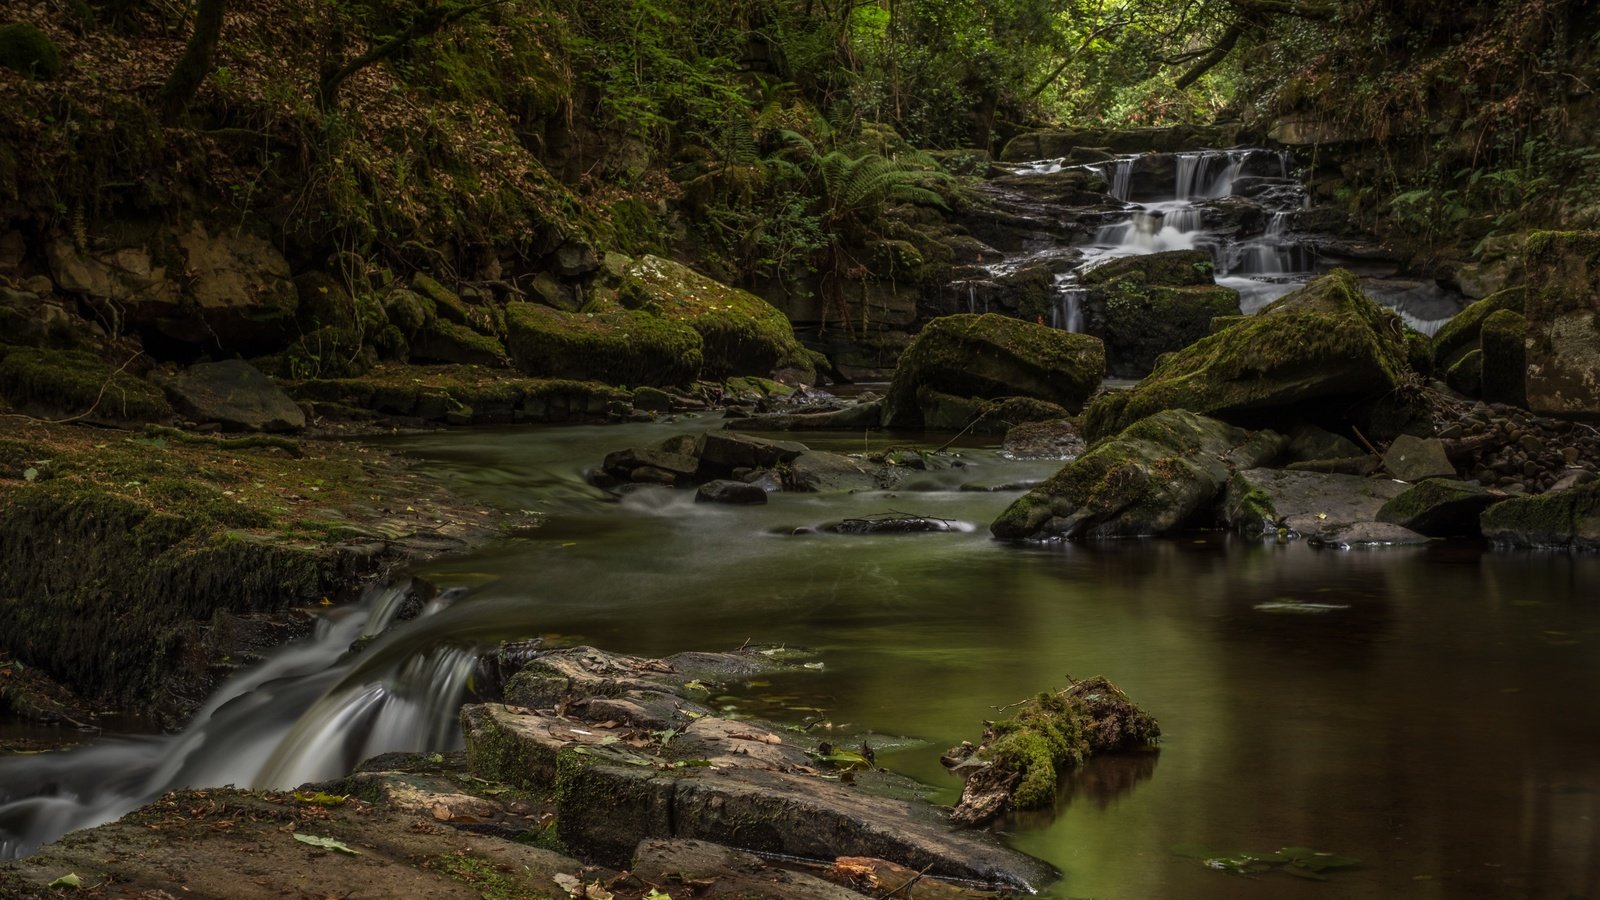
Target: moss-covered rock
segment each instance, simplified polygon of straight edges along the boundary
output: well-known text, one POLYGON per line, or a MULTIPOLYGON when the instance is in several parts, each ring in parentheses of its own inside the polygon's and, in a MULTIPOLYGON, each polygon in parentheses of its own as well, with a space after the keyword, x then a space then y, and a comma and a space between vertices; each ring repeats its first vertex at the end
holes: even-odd
POLYGON ((1205 251, 1173 251, 1118 259, 1089 271, 1081 281, 1088 290, 1083 306, 1085 332, 1101 338, 1105 344, 1108 370, 1116 377, 1138 378, 1150 373, 1160 355, 1186 347, 1210 333, 1214 319, 1239 313, 1238 292, 1214 284, 1212 259, 1205 251))
POLYGON ((1525 316, 1510 310, 1499 310, 1487 317, 1483 322, 1480 334, 1482 396, 1485 401, 1522 406, 1527 404, 1526 387, 1527 371, 1526 334, 1527 330, 1525 316))
POLYGON ((322 414, 346 418, 352 411, 364 410, 381 415, 423 419, 446 424, 500 424, 530 422, 566 422, 605 419, 612 404, 627 402, 628 392, 595 382, 521 377, 502 369, 465 365, 433 366, 383 365, 358 378, 307 379, 287 385, 292 396, 313 403, 322 414))
POLYGON ((922 402, 928 391, 958 397, 991 400, 1016 397, 1046 401, 1074 412, 1081 409, 1086 398, 1097 388, 1104 374, 1104 349, 1098 338, 1073 334, 994 314, 945 316, 930 322, 901 356, 884 405, 883 426, 910 429, 925 427, 927 413, 922 402))
POLYGON ((1353 274, 1338 269, 1263 309, 1251 319, 1223 330, 1164 357, 1149 377, 1131 390, 1105 393, 1084 411, 1084 431, 1091 442, 1116 434, 1140 419, 1165 409, 1183 409, 1247 425, 1284 424, 1289 420, 1323 420, 1330 425, 1376 416, 1402 397, 1398 390, 1410 374, 1403 321, 1365 296, 1353 274))
POLYGON ((1062 419, 1068 417, 1068 411, 1055 403, 1030 397, 1010 397, 990 400, 952 395, 924 387, 917 391, 917 401, 923 417, 923 428, 927 430, 1002 435, 1016 425, 1062 419))
POLYGON ((1526 393, 1529 408, 1540 413, 1564 416, 1600 417, 1600 232, 1566 233, 1542 232, 1531 235, 1527 242, 1528 290, 1526 305, 1526 393))
POLYGON ((1484 536, 1497 546, 1600 551, 1600 482, 1592 482, 1569 490, 1509 500, 1493 505, 1481 515, 1480 524, 1484 536))
POLYGON ((1285 540, 1303 537, 1313 541, 1333 542, 1351 528, 1371 524, 1384 504, 1406 491, 1406 485, 1389 479, 1369 478, 1349 474, 1260 468, 1238 470, 1228 481, 1222 507, 1224 521, 1237 532, 1249 537, 1276 536, 1285 540))
POLYGON ((0 25, 0 68, 6 68, 40 80, 49 80, 58 76, 63 68, 59 49, 46 33, 31 23, 20 22, 0 25))
POLYGON ((508 346, 514 366, 524 373, 537 376, 595 380, 615 384, 662 386, 685 385, 697 379, 704 367, 701 335, 685 322, 647 309, 631 310, 615 303, 595 303, 581 313, 567 313, 538 304, 516 302, 508 305, 508 346))
POLYGON ((1484 510, 1504 496, 1492 493, 1476 483, 1437 478, 1415 484, 1384 504, 1376 514, 1376 520, 1401 526, 1425 535, 1439 537, 1478 535, 1480 527, 1479 519, 1484 510))
POLYGON ((0 396, 17 408, 51 417, 81 417, 93 420, 158 421, 171 417, 172 411, 159 388, 142 379, 115 369, 97 354, 81 350, 48 350, 33 348, 0 348, 0 396))
POLYGON ((995 536, 1008 539, 1103 538, 1160 535, 1190 524, 1216 497, 1234 469, 1257 467, 1274 459, 1288 443, 1284 437, 1271 431, 1252 432, 1182 410, 1167 410, 1141 420, 1113 439, 1104 441, 1060 470, 1057 474, 1010 506, 990 527, 995 536))
POLYGON ((626 267, 619 293, 622 305, 689 326, 700 336, 704 378, 719 379, 737 375, 777 376, 782 380, 811 384, 817 379, 812 357, 795 338, 791 324, 782 312, 754 294, 724 285, 681 264, 647 254, 626 267))
POLYGON ((1482 384, 1484 360, 1482 351, 1475 347, 1456 357, 1454 362, 1444 373, 1445 382, 1454 390, 1471 397, 1478 397, 1482 395, 1482 384))
POLYGON ((313 271, 300 274, 293 279, 299 300, 295 318, 301 328, 308 331, 327 326, 353 328, 359 320, 355 301, 341 282, 324 272, 313 271))
POLYGON ((1483 322, 1493 313, 1503 310, 1508 310, 1519 313, 1523 311, 1527 294, 1526 289, 1520 286, 1495 293, 1465 307, 1440 328, 1432 340, 1432 356, 1436 370, 1447 371, 1459 361, 1461 357, 1477 347, 1483 322))
POLYGON ((417 362, 446 363, 503 367, 509 364, 507 353, 500 340, 448 319, 439 318, 419 329, 409 341, 410 356, 417 362))

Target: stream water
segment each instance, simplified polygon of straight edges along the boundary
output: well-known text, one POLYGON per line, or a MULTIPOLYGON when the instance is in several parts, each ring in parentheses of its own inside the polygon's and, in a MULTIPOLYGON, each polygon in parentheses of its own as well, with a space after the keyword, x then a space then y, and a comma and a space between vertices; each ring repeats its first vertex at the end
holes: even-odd
MULTIPOLYGON (((288 785, 336 774, 378 750, 447 748, 459 740, 450 723, 472 647, 530 634, 643 654, 736 647, 748 640, 814 647, 824 666, 747 690, 770 715, 796 723, 820 717, 845 734, 861 729, 910 741, 879 760, 956 796, 958 785, 936 762, 942 748, 976 736, 992 709, 1075 677, 1106 674, 1161 720, 1165 737, 1159 753, 1095 762, 1065 786, 1055 815, 1011 823, 1011 841, 1066 873, 1055 894, 1074 897, 1580 897, 1600 895, 1600 720, 1591 712, 1600 681, 1600 558, 1484 551, 1472 545, 1349 553, 1243 542, 1218 534, 1116 544, 1019 547, 991 541, 985 527, 1018 493, 959 491, 961 484, 1045 477, 1059 461, 1011 461, 992 448, 958 449, 961 467, 917 475, 892 494, 777 495, 763 508, 694 505, 690 491, 650 490, 616 502, 582 482, 581 469, 609 451, 719 424, 705 419, 672 424, 441 433, 389 440, 481 502, 540 513, 543 527, 469 555, 440 559, 417 573, 447 590, 420 618, 393 628, 354 659, 340 659, 351 640, 384 627, 393 591, 331 616, 318 634, 232 682, 182 736, 106 743, 72 752, 0 760, 0 831, 13 855, 64 830, 112 818, 169 785, 288 785), (1362 860, 1324 885, 1276 874, 1250 880, 1209 869, 1195 857, 1265 852, 1298 845, 1362 860), (872 536, 792 533, 798 528, 889 510, 939 516, 972 526, 949 533, 872 536)), ((862 450, 860 437, 837 437, 833 449, 862 450)))

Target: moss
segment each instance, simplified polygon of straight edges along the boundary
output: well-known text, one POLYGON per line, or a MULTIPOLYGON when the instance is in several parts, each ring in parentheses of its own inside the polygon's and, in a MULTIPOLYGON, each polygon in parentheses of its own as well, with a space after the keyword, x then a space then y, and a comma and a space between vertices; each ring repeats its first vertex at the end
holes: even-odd
POLYGON ((1214 285, 1175 287, 1144 284, 1132 279, 1116 279, 1095 288, 1087 305, 1086 324, 1089 331, 1102 337, 1105 343, 1109 372, 1118 377, 1139 378, 1151 372, 1161 355, 1186 347, 1211 333, 1213 319, 1238 314, 1239 296, 1236 290, 1214 285))
POLYGON ((356 378, 305 379, 285 386, 295 398, 400 416, 422 415, 442 422, 450 411, 470 410, 470 424, 498 424, 527 421, 563 421, 604 416, 610 404, 627 400, 627 392, 598 383, 565 379, 543 379, 522 377, 500 370, 471 365, 424 366, 384 365, 356 378), (431 411, 423 409, 422 398, 443 398, 431 411))
POLYGON ((1487 401, 1523 406, 1527 404, 1526 385, 1527 368, 1526 345, 1527 322, 1523 315, 1503 308, 1493 313, 1484 320, 1480 332, 1482 397, 1487 401))
POLYGON ((294 279, 298 296, 296 319, 302 329, 311 330, 328 326, 343 328, 354 328, 358 322, 357 305, 344 285, 325 273, 312 271, 301 274, 294 279))
POLYGON ((411 342, 411 348, 420 360, 436 361, 480 365, 504 365, 508 360, 506 349, 499 339, 445 318, 439 318, 419 331, 411 342))
POLYGON ((1179 250, 1113 259, 1092 269, 1083 275, 1081 283, 1089 288, 1121 282, 1153 286, 1214 286, 1214 264, 1208 251, 1201 250, 1179 250))
POLYGON ((467 327, 481 334, 502 337, 506 335, 506 323, 504 313, 491 305, 469 304, 460 296, 426 274, 418 273, 412 276, 412 290, 432 302, 438 318, 467 327))
POLYGON ((1566 491, 1503 501, 1483 512, 1480 522, 1484 535, 1497 545, 1557 549, 1600 550, 1600 481, 1566 491))
POLYGON ((1132 423, 1164 409, 1184 409, 1222 418, 1255 421, 1274 411, 1303 407, 1308 401, 1347 399, 1364 402, 1394 393, 1410 373, 1401 319, 1366 298, 1353 274, 1339 269, 1267 307, 1248 321, 1225 329, 1165 357, 1151 375, 1133 389, 1104 394, 1083 412, 1084 435, 1093 442, 1118 433, 1132 423))
POLYGON ((529 375, 599 380, 614 384, 663 386, 686 385, 700 376, 703 361, 701 336, 687 324, 649 310, 630 310, 615 304, 600 305, 583 313, 567 313, 537 304, 511 303, 507 308, 509 330, 508 347, 515 367, 529 375))
POLYGON ((60 53, 56 45, 44 31, 29 23, 11 23, 0 26, 0 68, 10 69, 40 80, 54 79, 62 72, 62 62, 60 53))
POLYGON ((783 313, 754 294, 724 285, 680 264, 647 255, 628 267, 619 292, 623 306, 652 311, 670 320, 685 323, 701 336, 703 372, 705 378, 720 379, 738 375, 770 376, 782 370, 791 370, 791 375, 809 385, 817 377, 808 352, 795 338, 792 326, 783 313))
POLYGON ((1455 390, 1472 397, 1481 396, 1482 385, 1483 355, 1479 349, 1473 348, 1461 356, 1445 371, 1445 382, 1455 390))
POLYGON ((1446 371, 1464 355, 1477 345, 1482 324, 1489 316, 1498 311, 1509 310, 1520 313, 1524 310, 1527 293, 1526 288, 1519 286, 1494 293, 1465 307, 1440 328, 1431 341, 1431 356, 1434 369, 1446 371))
POLYGON ((325 377, 347 377, 365 373, 376 361, 375 354, 365 347, 365 331, 355 326, 326 326, 312 331, 295 340, 280 356, 281 362, 276 368, 276 374, 290 378, 325 377))
POLYGON ((428 867, 440 871, 454 879, 470 886, 485 900, 541 900, 549 896, 546 891, 538 889, 527 879, 507 867, 499 866, 489 860, 464 853, 456 853, 438 857, 428 862, 428 867))
POLYGON ((1263 534, 1277 529, 1278 516, 1270 496, 1264 491, 1235 474, 1229 485, 1225 519, 1236 524, 1239 532, 1248 537, 1258 537, 1263 534))
POLYGON ((0 362, 0 395, 17 408, 57 416, 80 416, 87 413, 89 418, 149 421, 170 418, 172 411, 160 390, 144 380, 114 369, 100 357, 87 351, 17 348, 6 351, 0 362))

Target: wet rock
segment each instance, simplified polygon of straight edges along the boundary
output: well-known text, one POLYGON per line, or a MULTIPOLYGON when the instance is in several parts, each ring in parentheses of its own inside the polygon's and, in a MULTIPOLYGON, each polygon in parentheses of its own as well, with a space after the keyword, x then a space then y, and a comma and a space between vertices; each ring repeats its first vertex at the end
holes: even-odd
POLYGON ((1238 143, 1239 125, 1202 126, 1198 125, 1113 129, 1051 130, 1027 133, 1011 139, 1002 150, 1001 161, 1018 162, 1067 157, 1080 148, 1092 148, 1118 153, 1171 153, 1205 147, 1229 147, 1238 143))
POLYGON ((727 431, 710 431, 700 437, 697 454, 704 464, 731 471, 737 468, 762 469, 789 462, 809 450, 804 444, 787 441, 777 441, 749 436, 727 431))
POLYGON ((1019 424, 1006 431, 1001 447, 1005 454, 1016 459, 1066 459, 1081 455, 1086 445, 1076 424, 1064 419, 1019 424))
POLYGON ((1387 479, 1257 468, 1239 471, 1229 480, 1223 504, 1224 519, 1231 528, 1246 536, 1273 535, 1335 541, 1341 531, 1355 525, 1375 522, 1379 509, 1406 490, 1409 486, 1387 479))
POLYGON ((1259 424, 1302 420, 1307 412, 1323 411, 1342 420, 1384 424, 1406 414, 1398 389, 1411 373, 1402 321, 1366 297, 1350 273, 1338 270, 1273 303, 1248 320, 1222 330, 1165 357, 1148 378, 1130 390, 1104 393, 1088 406, 1083 415, 1084 434, 1091 442, 1115 434, 1143 417, 1167 409, 1182 409, 1231 421, 1259 424))
POLYGON ((855 535, 931 533, 942 533, 957 530, 955 523, 939 518, 899 514, 885 514, 877 516, 846 519, 828 526, 823 529, 837 534, 855 535))
POLYGON ((1476 483, 1435 478, 1414 485, 1386 503, 1376 514, 1377 521, 1399 525, 1421 534, 1436 537, 1475 535, 1479 534, 1479 518, 1483 511, 1503 497, 1489 491, 1476 483))
POLYGON ((1098 386, 1104 373, 1104 351, 1100 341, 995 314, 946 316, 930 322, 901 356, 884 403, 882 424, 887 428, 923 428, 925 413, 922 403, 926 391, 965 398, 991 399, 1019 397, 1043 400, 1075 412, 1098 386))
POLYGON ((1600 482, 1592 482, 1559 492, 1513 499, 1492 506, 1481 515, 1480 523, 1484 536, 1497 546, 1508 547, 1600 551, 1600 482))
POLYGON ((868 401, 833 410, 807 413, 789 413, 756 415, 728 422, 724 427, 729 430, 746 431, 790 431, 827 430, 858 431, 878 429, 882 415, 882 401, 868 401))
POLYGON ((1167 410, 1141 420, 1115 438, 1100 443, 1008 508, 990 527, 996 537, 1012 539, 1077 538, 1105 538, 1164 534, 1191 523, 1214 499, 1234 469, 1257 467, 1278 457, 1287 439, 1271 431, 1251 432, 1182 410, 1167 410))
POLYGON ((1419 546, 1427 543, 1430 538, 1399 525, 1380 522, 1359 522, 1328 529, 1307 537, 1308 542, 1314 546, 1345 550, 1369 548, 1419 546))
POLYGON ((1595 337, 1600 328, 1600 232, 1566 233, 1541 232, 1527 239, 1528 287, 1526 306, 1526 393, 1529 408, 1538 413, 1565 416, 1600 417, 1600 341, 1595 337))
POLYGON ((800 492, 836 492, 876 490, 879 486, 876 469, 863 462, 837 453, 810 450, 794 458, 788 465, 788 470, 784 477, 786 488, 800 492))
POLYGON ((1384 468, 1395 478, 1409 482, 1418 482, 1430 478, 1454 478, 1456 471, 1448 456, 1443 442, 1435 438, 1420 438, 1410 435, 1402 435, 1395 439, 1383 457, 1384 468))
POLYGON ((1068 410, 1054 403, 1026 397, 1013 397, 994 400, 957 396, 922 387, 917 391, 917 402, 922 413, 923 429, 930 431, 963 432, 978 434, 1003 434, 1015 425, 1033 422, 1058 420, 1068 416, 1068 410))
POLYGON ((1295 462, 1344 459, 1362 456, 1363 450, 1350 439, 1314 425, 1302 425, 1291 431, 1285 457, 1295 462))
POLYGON ((696 492, 696 502, 701 502, 740 505, 756 505, 768 503, 767 492, 758 486, 739 481, 723 480, 714 480, 701 485, 696 492))
POLYGON ((1084 331, 1104 341, 1108 372, 1117 377, 1138 378, 1150 373, 1159 355, 1186 347, 1209 334, 1212 319, 1239 313, 1238 292, 1215 284, 1210 253, 1198 250, 1182 250, 1127 257, 1103 264, 1082 275, 1081 283, 1089 290, 1083 302, 1084 331))
POLYGON ((1445 383, 1452 389, 1469 397, 1478 397, 1482 395, 1482 388, 1484 357, 1481 350, 1474 347, 1459 356, 1456 360, 1444 373, 1445 383))
POLYGON ((1378 472, 1382 465, 1381 460, 1369 454, 1362 454, 1354 456, 1298 461, 1290 463, 1284 468, 1293 471, 1364 476, 1372 475, 1378 472))
POLYGON ((601 466, 604 471, 621 480, 648 480, 640 477, 640 472, 645 469, 669 473, 675 480, 692 478, 699 469, 699 460, 691 455, 658 448, 632 448, 613 452, 606 456, 601 466))
POLYGON ((509 363, 505 348, 496 337, 481 334, 466 326, 443 318, 437 318, 419 328, 410 340, 410 358, 415 361, 450 364, 477 365, 495 368, 506 367, 509 363))
POLYGON ((196 364, 161 382, 169 398, 178 410, 200 422, 216 422, 229 429, 276 432, 296 431, 305 428, 304 412, 271 379, 241 359, 221 362, 196 364))
POLYGON ((1493 313, 1485 319, 1480 330, 1481 368, 1481 395, 1486 402, 1523 406, 1527 404, 1526 391, 1527 366, 1526 345, 1526 320, 1521 314, 1508 310, 1501 310, 1493 313))

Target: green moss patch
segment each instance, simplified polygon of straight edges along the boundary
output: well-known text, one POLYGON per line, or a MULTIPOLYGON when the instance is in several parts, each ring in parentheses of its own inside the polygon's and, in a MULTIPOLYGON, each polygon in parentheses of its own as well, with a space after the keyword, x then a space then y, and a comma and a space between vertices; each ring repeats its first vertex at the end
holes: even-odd
POLYGON ((53 79, 61 73, 62 63, 60 52, 56 45, 43 30, 29 23, 11 23, 0 26, 0 68, 6 68, 40 80, 53 79))
POLYGON ((115 369, 97 354, 78 350, 44 350, 32 348, 16 348, 2 351, 5 356, 0 361, 0 396, 17 408, 53 417, 79 416, 99 420, 152 421, 170 418, 172 411, 159 388, 137 377, 115 369))
POLYGON ((648 309, 631 310, 613 302, 598 302, 578 313, 568 313, 537 304, 519 303, 508 304, 508 346, 514 365, 527 375, 600 381, 612 384, 664 386, 685 385, 699 377, 703 367, 703 343, 700 334, 684 322, 648 309))
POLYGON ((285 386, 297 399, 310 400, 334 415, 342 409, 365 410, 384 415, 421 418, 450 424, 501 424, 519 422, 559 422, 605 417, 611 405, 629 401, 629 392, 594 382, 548 378, 529 378, 503 370, 471 365, 425 366, 382 365, 358 378, 307 379, 285 386))

